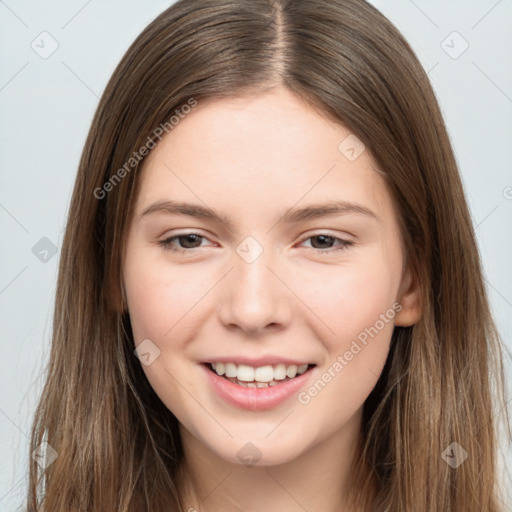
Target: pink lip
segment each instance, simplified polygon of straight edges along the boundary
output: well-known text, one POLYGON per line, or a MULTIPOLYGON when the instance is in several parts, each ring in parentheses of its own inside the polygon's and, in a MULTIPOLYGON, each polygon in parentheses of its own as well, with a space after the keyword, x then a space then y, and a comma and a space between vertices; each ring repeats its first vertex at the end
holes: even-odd
POLYGON ((217 357, 211 356, 213 358, 202 361, 204 363, 215 363, 219 362, 224 363, 245 364, 256 368, 261 366, 283 364, 288 365, 295 365, 300 366, 304 364, 315 364, 310 361, 301 361, 288 358, 275 356, 263 356, 255 358, 252 358, 244 356, 232 356, 222 357, 217 357))
POLYGON ((303 386, 312 375, 314 368, 309 369, 301 375, 271 387, 263 388, 247 388, 231 382, 223 377, 218 376, 215 372, 211 371, 208 364, 200 364, 208 379, 210 384, 216 393, 226 402, 234 406, 253 411, 259 411, 272 408, 285 401, 297 392, 303 386))

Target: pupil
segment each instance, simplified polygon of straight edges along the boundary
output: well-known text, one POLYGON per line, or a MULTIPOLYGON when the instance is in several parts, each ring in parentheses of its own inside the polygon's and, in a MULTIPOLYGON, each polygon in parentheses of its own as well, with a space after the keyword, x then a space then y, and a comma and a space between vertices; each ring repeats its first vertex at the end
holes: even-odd
POLYGON ((198 235, 194 234, 187 234, 189 235, 184 235, 180 236, 179 241, 180 239, 180 244, 183 245, 188 248, 194 248, 189 246, 194 244, 194 239, 197 243, 197 241, 200 237, 198 235), (182 242, 185 241, 184 243, 182 242))
MULTIPOLYGON (((332 242, 332 236, 318 235, 314 237, 313 236, 312 241, 316 239, 321 241, 321 245, 323 241, 324 245, 326 242, 328 245, 331 240, 332 242), (326 241, 327 239, 327 243, 326 241)), ((316 244, 312 243, 313 246, 316 244)), ((322 248, 324 247, 319 247, 322 248)))

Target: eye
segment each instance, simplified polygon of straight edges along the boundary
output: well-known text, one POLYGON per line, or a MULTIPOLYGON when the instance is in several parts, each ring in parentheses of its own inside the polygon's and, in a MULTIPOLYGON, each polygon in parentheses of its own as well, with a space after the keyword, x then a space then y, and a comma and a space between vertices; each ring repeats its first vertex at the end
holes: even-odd
POLYGON ((336 237, 330 235, 326 233, 320 233, 311 236, 305 239, 302 243, 303 243, 309 240, 314 241, 311 247, 318 253, 324 254, 328 254, 345 249, 353 245, 353 242, 336 237), (334 246, 334 249, 328 250, 332 248, 332 244, 336 241, 340 242, 334 246))
MULTIPOLYGON (((195 249, 202 247, 201 242, 207 238, 195 232, 190 232, 171 236, 157 243, 165 249, 173 252, 182 253, 191 252, 195 249), (180 245, 172 244, 176 240, 180 245)), ((320 233, 304 239, 303 243, 309 240, 313 241, 311 248, 318 253, 325 254, 330 254, 337 251, 345 249, 353 245, 353 242, 332 236, 326 233, 320 233), (337 241, 339 243, 333 247, 332 244, 337 241)))
POLYGON ((200 243, 202 239, 206 240, 206 237, 199 234, 190 232, 172 236, 168 238, 158 242, 165 250, 182 253, 190 252, 194 249, 201 247, 200 243), (175 239, 183 246, 181 247, 172 244, 175 239))

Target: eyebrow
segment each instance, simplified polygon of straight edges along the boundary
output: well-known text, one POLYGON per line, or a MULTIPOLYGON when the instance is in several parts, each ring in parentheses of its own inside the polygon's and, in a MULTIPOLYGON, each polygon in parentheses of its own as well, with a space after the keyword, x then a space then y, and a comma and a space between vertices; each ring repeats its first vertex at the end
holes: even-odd
MULTIPOLYGON (((362 205, 341 200, 337 200, 318 204, 314 204, 299 208, 291 208, 279 219, 275 222, 283 222, 289 224, 320 218, 348 214, 362 214, 380 222, 379 217, 370 209, 362 205)), ((233 230, 233 225, 229 217, 206 206, 169 200, 159 200, 144 209, 140 215, 140 218, 155 213, 162 213, 184 215, 208 220, 226 225, 228 229, 233 230)))

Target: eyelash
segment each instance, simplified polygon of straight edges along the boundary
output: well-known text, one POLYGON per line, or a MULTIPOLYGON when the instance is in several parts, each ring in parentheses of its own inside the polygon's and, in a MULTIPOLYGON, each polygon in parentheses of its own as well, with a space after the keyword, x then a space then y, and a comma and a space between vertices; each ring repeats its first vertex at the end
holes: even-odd
MULTIPOLYGON (((344 250, 353 245, 353 242, 339 238, 339 237, 332 236, 326 233, 317 233, 306 238, 301 241, 302 243, 310 239, 322 236, 326 236, 340 242, 335 248, 321 249, 311 248, 318 254, 331 254, 338 251, 344 250)), ((179 248, 171 245, 172 241, 181 237, 189 235, 196 235, 202 239, 206 239, 206 237, 194 232, 190 232, 177 235, 174 235, 157 243, 167 250, 176 253, 189 253, 199 248, 199 247, 187 249, 183 248, 179 248)))

